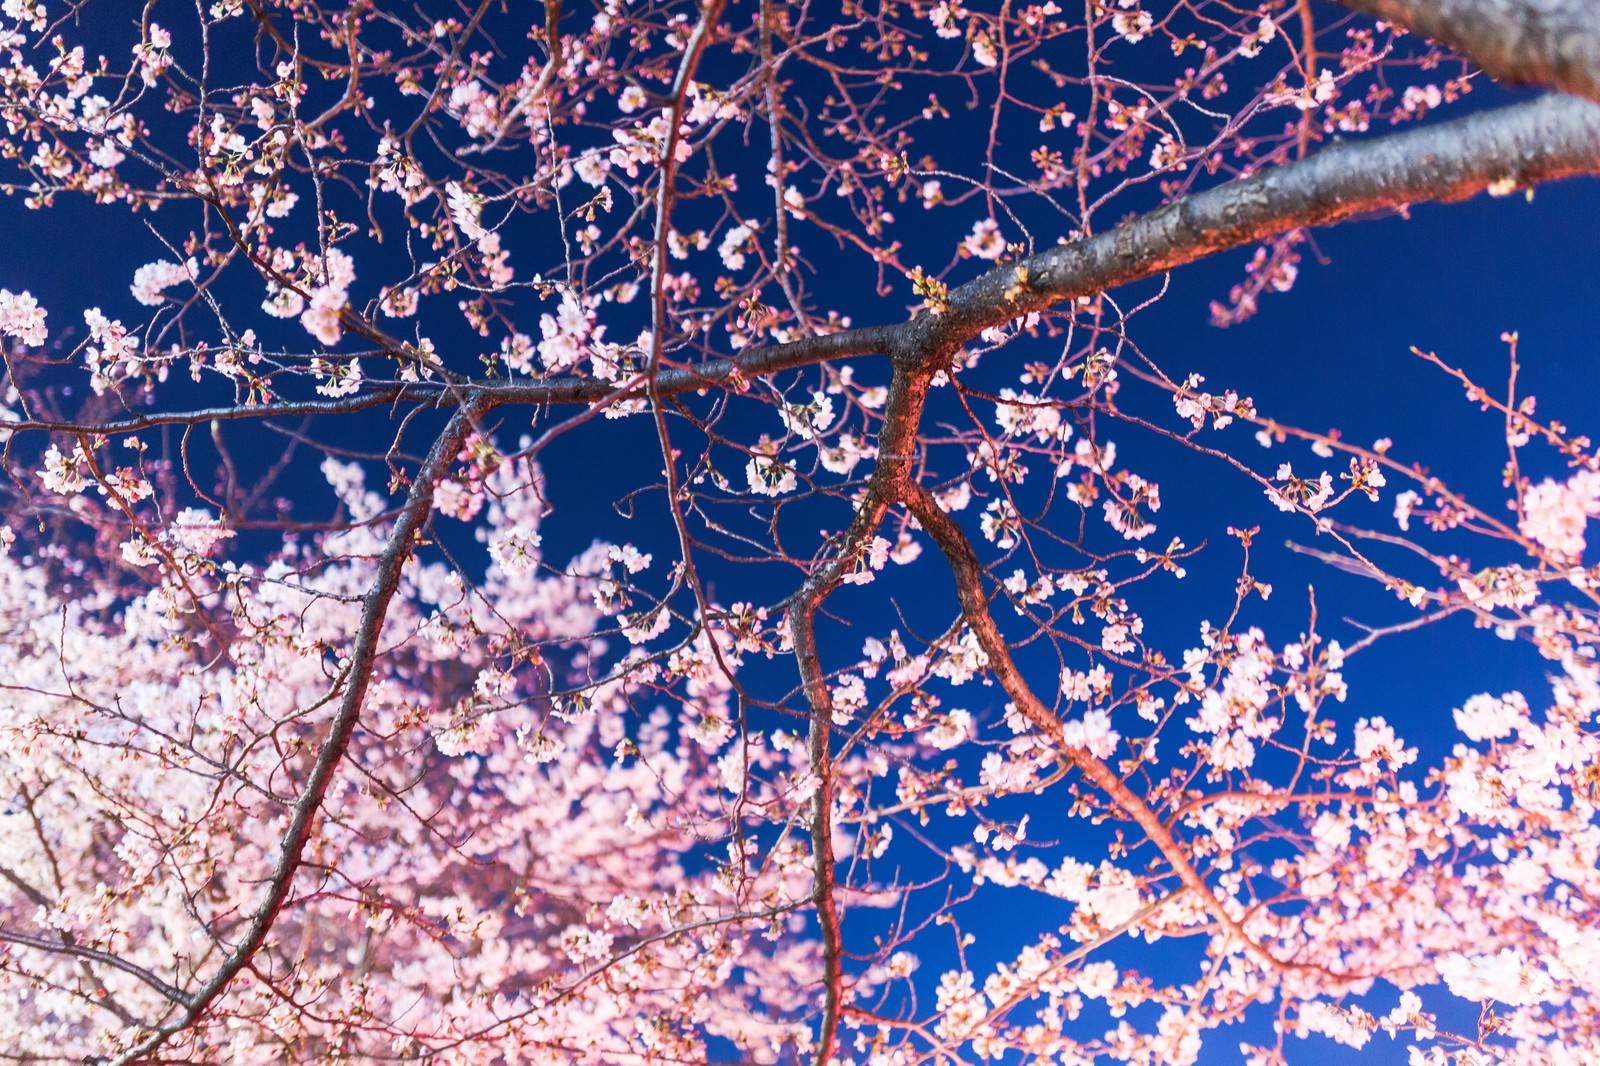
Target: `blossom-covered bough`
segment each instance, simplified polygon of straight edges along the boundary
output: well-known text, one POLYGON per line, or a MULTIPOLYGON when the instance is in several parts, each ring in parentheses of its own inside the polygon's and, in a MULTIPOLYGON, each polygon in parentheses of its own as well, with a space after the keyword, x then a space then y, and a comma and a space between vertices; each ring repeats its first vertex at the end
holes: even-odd
POLYGON ((0 160, 7 207, 85 274, 81 288, 30 282, 22 257, 0 259, 6 521, 0 532, 0 1053, 22 1061, 859 1062, 1194 1062, 1206 1051, 1276 1063, 1312 1034, 1358 1048, 1385 1032, 1420 1062, 1591 1061, 1600 1051, 1598 568, 1586 564, 1585 522, 1600 513, 1600 453, 1516 393, 1517 337, 1504 393, 1423 352, 1504 430, 1510 511, 1474 501, 1391 448, 1291 426, 1138 346, 1139 284, 1229 249, 1256 247, 1246 276, 1212 311, 1226 325, 1293 284, 1309 228, 1600 171, 1599 11, 1561 0, 1376 0, 1276 2, 805 5, 760 3, 324 5, 288 0, 118 6, 6 0, 0 6, 0 160), (1232 531, 1247 560, 1225 618, 1187 648, 1147 643, 1140 603, 1170 602, 1196 551, 1157 531, 1160 485, 1118 462, 1115 435, 1141 433, 1191 452, 1334 549, 1301 549, 1372 580, 1408 620, 1335 639, 1317 625, 1277 638, 1246 621, 1271 588, 1250 574, 1251 515, 1232 531), (1459 742, 1432 772, 1383 717, 1346 714, 1345 661, 1386 638, 1457 616, 1535 647, 1549 663, 1550 693, 1480 694, 1453 712, 1459 742), (1470 109, 1461 98, 1492 90, 1473 62, 1499 79, 1571 92, 1470 109), (1305 443, 1319 467, 1259 457, 1261 444, 1305 443), (1350 517, 1362 499, 1393 506, 1385 530, 1350 517))

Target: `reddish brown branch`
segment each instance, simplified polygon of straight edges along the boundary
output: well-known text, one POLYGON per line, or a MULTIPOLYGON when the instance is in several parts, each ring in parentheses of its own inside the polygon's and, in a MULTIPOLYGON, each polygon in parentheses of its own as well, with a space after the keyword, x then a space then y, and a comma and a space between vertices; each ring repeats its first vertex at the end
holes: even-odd
POLYGON ((842 940, 837 904, 832 841, 832 756, 829 740, 834 708, 815 640, 814 611, 842 580, 877 531, 901 487, 910 482, 915 441, 927 393, 929 374, 897 371, 891 385, 879 460, 851 525, 838 540, 838 551, 815 571, 791 599, 788 619, 791 639, 810 712, 807 756, 817 786, 812 798, 813 896, 823 940, 825 994, 823 1015, 815 1062, 822 1066, 831 1061, 836 1046, 843 991, 842 940))
POLYGON ((186 1009, 134 1046, 111 1060, 111 1066, 120 1066, 142 1060, 198 1020, 261 949, 288 898, 306 846, 316 826, 323 801, 355 731, 378 652, 380 631, 405 565, 414 548, 414 539, 431 512, 435 485, 454 459, 481 412, 481 403, 467 403, 456 410, 417 471, 406 502, 377 561, 377 575, 366 596, 350 660, 342 680, 344 692, 280 844, 278 857, 263 900, 253 913, 242 939, 214 974, 197 991, 188 995, 186 1009))
MULTIPOLYGON (((644 396, 648 386, 642 374, 621 383, 569 376, 518 384, 475 383, 469 386, 432 382, 410 383, 388 386, 345 399, 292 401, 265 404, 221 406, 143 415, 104 423, 80 423, 66 420, 26 419, 4 423, 7 432, 48 431, 118 435, 166 425, 328 414, 347 414, 410 402, 432 403, 480 402, 489 407, 505 405, 554 406, 612 403, 644 396)), ((898 334, 900 326, 875 326, 804 338, 790 343, 750 348, 737 357, 713 359, 687 366, 663 368, 656 377, 656 393, 665 396, 715 387, 740 388, 750 379, 831 360, 887 352, 898 334)))
MULTIPOLYGON (((1157 813, 1106 764, 1084 748, 1072 746, 1066 740, 1061 721, 1036 695, 1011 657, 1009 647, 990 613, 983 585, 983 566, 959 525, 940 508, 930 492, 919 484, 907 484, 901 499, 944 553, 953 575, 964 618, 989 660, 988 667, 1022 715, 1056 747, 1057 751, 1134 821, 1161 853, 1185 887, 1194 892, 1221 926, 1244 943, 1253 955, 1271 970, 1323 968, 1277 958, 1268 948, 1250 936, 1213 893, 1182 846, 1157 813)), ((1337 980, 1344 975, 1327 974, 1337 980)))
POLYGON ((808 756, 815 787, 811 800, 811 830, 814 884, 812 893, 822 940, 824 971, 824 1006, 815 1062, 822 1066, 833 1060, 843 991, 842 938, 836 895, 835 858, 832 843, 833 778, 829 736, 832 726, 833 704, 816 646, 812 602, 796 605, 790 612, 790 633, 811 713, 808 737, 808 756))

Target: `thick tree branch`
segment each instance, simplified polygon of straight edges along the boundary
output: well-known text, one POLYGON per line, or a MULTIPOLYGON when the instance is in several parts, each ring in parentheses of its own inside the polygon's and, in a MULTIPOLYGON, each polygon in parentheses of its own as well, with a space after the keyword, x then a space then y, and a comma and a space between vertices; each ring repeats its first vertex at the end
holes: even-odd
POLYGON ((1218 923, 1272 971, 1314 969, 1336 979, 1346 978, 1316 966, 1280 959, 1246 932, 1241 923, 1214 894, 1177 839, 1152 808, 1107 765, 1088 750, 1067 743, 1061 722, 1037 696, 1010 655, 1009 647, 992 616, 983 586, 984 567, 957 522, 943 511, 925 487, 914 483, 905 486, 902 501, 944 553, 955 580, 957 593, 965 619, 988 659, 988 667, 1019 712, 1050 741, 1059 753, 1138 825, 1167 861, 1184 886, 1195 893, 1218 923))
POLYGON ((1520 185, 1600 172, 1600 104, 1552 94, 1538 100, 1370 140, 1331 145, 1309 158, 1192 195, 1088 240, 1056 247, 1018 263, 998 267, 949 294, 949 311, 916 319, 932 347, 950 351, 985 329, 1073 297, 1103 291, 1293 229, 1329 224, 1375 211, 1419 202, 1460 200, 1508 179, 1520 185))
POLYGON ((1466 55, 1496 79, 1511 85, 1543 85, 1600 101, 1600 5, 1593 0, 1340 0, 1344 5, 1391 22, 1450 46, 1466 55))
POLYGON ((842 581, 879 528, 890 507, 911 478, 916 435, 925 405, 930 373, 898 371, 891 382, 879 459, 851 523, 839 539, 837 553, 817 569, 789 600, 789 633, 809 710, 808 762, 817 785, 812 797, 813 898, 823 942, 824 1002, 815 1062, 824 1066, 834 1058, 843 1000, 842 937, 836 898, 835 858, 832 843, 833 768, 830 740, 834 708, 815 638, 814 614, 817 607, 842 581))
MULTIPOLYGON (((1460 200, 1507 179, 1523 185, 1600 172, 1600 104, 1552 94, 1534 101, 1375 139, 1329 146, 1312 157, 1195 194, 1088 240, 1056 247, 1021 262, 997 267, 951 292, 948 312, 920 315, 906 322, 861 328, 748 350, 739 356, 658 370, 653 391, 660 396, 739 384, 751 378, 845 357, 890 352, 916 363, 937 362, 984 330, 1061 302, 1153 276, 1179 266, 1289 230, 1332 223, 1368 213, 1419 202, 1460 200)), ((406 384, 347 399, 214 408, 139 417, 97 425, 47 420, 7 422, 8 431, 39 430, 119 434, 166 424, 322 413, 346 413, 408 400, 535 405, 596 404, 644 396, 649 380, 641 374, 621 384, 589 378, 566 377, 525 384, 406 384)))
POLYGON ((185 999, 186 1009, 111 1061, 111 1066, 121 1066, 143 1060, 172 1037, 195 1023, 248 964, 267 938, 288 897, 330 785, 354 733, 377 656, 381 627, 418 533, 431 511, 436 483, 452 463, 482 410, 480 403, 468 403, 458 408, 435 442, 415 476, 406 502, 377 561, 377 575, 365 598, 361 619, 343 681, 344 692, 300 797, 294 806, 264 898, 255 910, 243 938, 208 981, 185 999))

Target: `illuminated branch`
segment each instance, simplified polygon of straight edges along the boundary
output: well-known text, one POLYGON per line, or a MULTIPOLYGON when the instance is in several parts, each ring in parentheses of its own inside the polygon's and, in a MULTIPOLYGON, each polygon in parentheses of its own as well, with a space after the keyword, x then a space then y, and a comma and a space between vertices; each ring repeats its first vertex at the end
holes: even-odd
POLYGON ((348 664, 342 676, 343 693, 281 840, 278 856, 263 899, 252 914, 244 936, 214 974, 199 989, 186 997, 186 1008, 133 1047, 109 1061, 114 1066, 139 1062, 196 1021, 248 965, 267 939, 286 901, 321 813, 322 804, 355 731, 377 658, 381 628, 405 566, 415 548, 415 539, 430 515, 437 480, 448 470, 482 410, 470 402, 456 410, 417 471, 406 502, 377 561, 377 575, 366 596, 348 664))
POLYGON ((1339 0, 1346 6, 1397 24, 1463 52, 1494 78, 1511 85, 1543 85, 1600 101, 1600 7, 1590 0, 1339 0))
POLYGON ((983 587, 984 567, 957 523, 940 508, 929 492, 920 485, 910 485, 901 499, 943 552, 953 574, 963 614, 989 661, 988 667, 1019 712, 1050 741, 1057 751, 1131 818, 1167 860, 1185 887, 1194 892, 1214 918, 1270 970, 1314 969, 1336 980, 1353 980, 1354 976, 1328 973, 1321 967, 1280 959, 1248 933, 1210 889, 1180 843, 1154 810, 1101 760, 1089 752, 1066 741, 1061 722, 1035 694, 1010 655, 1009 646, 992 617, 983 587))
POLYGON ((917 330, 938 345, 951 349, 985 329, 1076 296, 1103 291, 1293 229, 1329 224, 1385 209, 1416 203, 1458 201, 1506 180, 1522 185, 1600 172, 1600 104, 1553 95, 1534 101, 1374 139, 1328 146, 1309 158, 1189 196, 1089 240, 1058 246, 1014 265, 998 267, 950 293, 948 313, 916 319, 917 330))

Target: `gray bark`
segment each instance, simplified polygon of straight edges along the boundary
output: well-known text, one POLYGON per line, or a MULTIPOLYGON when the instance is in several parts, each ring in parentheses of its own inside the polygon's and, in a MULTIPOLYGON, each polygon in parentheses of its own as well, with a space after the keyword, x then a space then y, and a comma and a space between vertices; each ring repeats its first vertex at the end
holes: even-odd
POLYGON ((1463 53, 1496 79, 1511 85, 1544 85, 1600 101, 1600 0, 1340 0, 1346 6, 1383 19, 1433 39, 1463 53))

